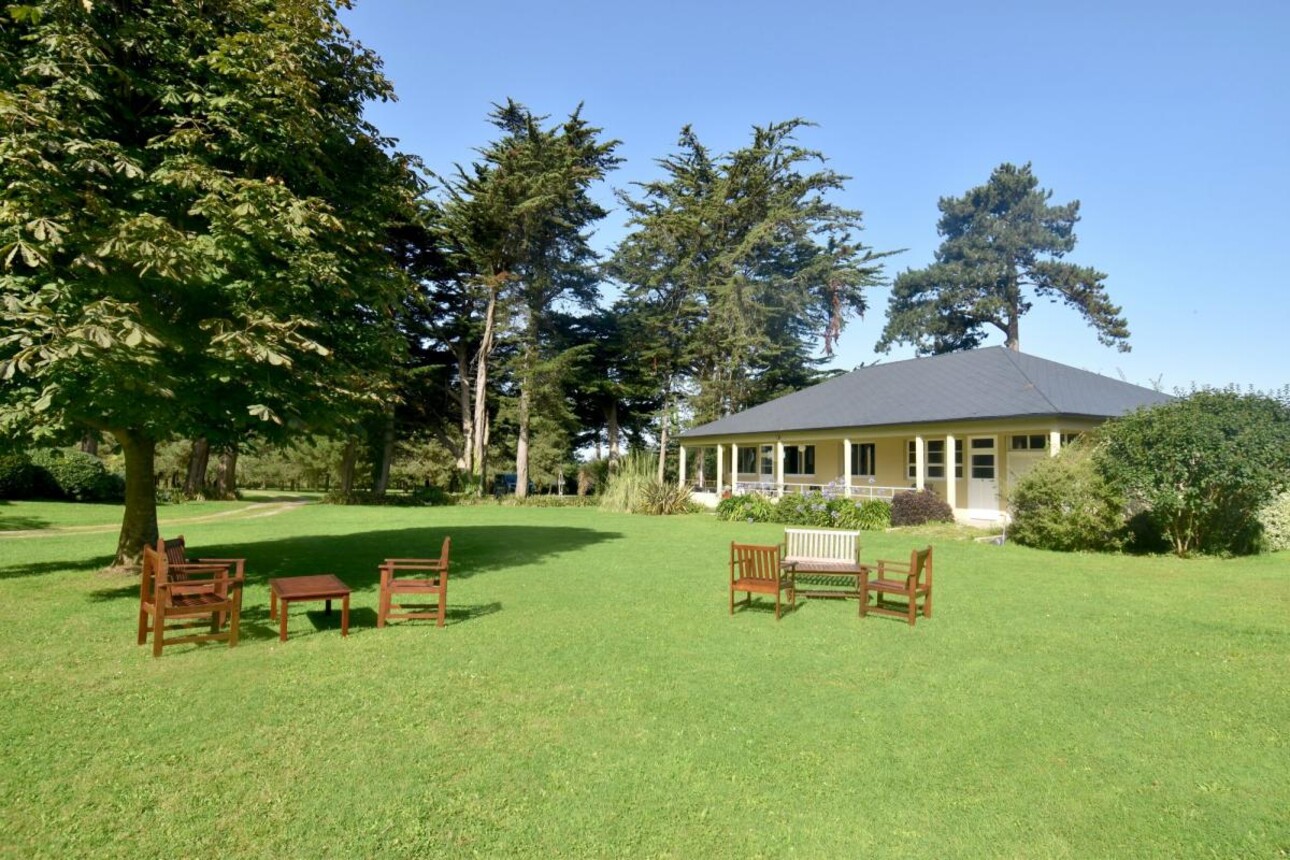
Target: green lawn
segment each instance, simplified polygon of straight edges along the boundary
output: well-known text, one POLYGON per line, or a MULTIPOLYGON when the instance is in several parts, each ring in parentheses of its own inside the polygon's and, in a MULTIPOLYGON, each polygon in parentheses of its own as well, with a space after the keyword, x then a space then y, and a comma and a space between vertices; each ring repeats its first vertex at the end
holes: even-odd
MULTIPOLYGON (((28 501, 0 501, 0 532, 21 530, 66 528, 70 527, 120 525, 125 507, 119 504, 71 504, 63 502, 28 501)), ((161 523, 176 522, 241 510, 249 506, 249 502, 233 501, 229 502, 192 502, 158 506, 158 518, 161 523)))
MULTIPOLYGON (((707 516, 647 519, 580 509, 513 508, 378 509, 308 506, 271 516, 191 524, 183 529, 194 552, 248 557, 242 644, 170 648, 159 661, 134 643, 137 580, 101 574, 117 536, 101 533, 0 541, 0 854, 13 857, 160 856, 900 857, 1285 857, 1290 851, 1290 558, 1286 554, 1234 561, 1071 556, 937 539, 936 616, 912 629, 892 618, 857 619, 855 602, 806 600, 777 624, 767 606, 727 615, 726 546, 731 539, 774 541, 780 527, 720 523, 707 516), (376 564, 383 556, 431 555, 445 532, 453 536, 450 624, 442 630, 421 621, 375 630, 376 564), (348 640, 317 604, 292 611, 290 641, 280 645, 267 615, 267 577, 333 571, 357 590, 348 640)), ((906 557, 916 534, 867 534, 864 557, 906 557)), ((59 520, 101 521, 88 506, 59 520)))

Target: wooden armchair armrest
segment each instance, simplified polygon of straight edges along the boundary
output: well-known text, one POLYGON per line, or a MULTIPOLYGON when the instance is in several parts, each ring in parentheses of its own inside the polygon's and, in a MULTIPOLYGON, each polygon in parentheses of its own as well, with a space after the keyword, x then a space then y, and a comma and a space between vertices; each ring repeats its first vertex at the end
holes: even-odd
POLYGON ((158 592, 173 591, 181 591, 197 589, 205 589, 214 586, 239 590, 243 588, 244 580, 238 575, 237 577, 219 577, 210 579, 169 581, 164 583, 157 583, 155 587, 158 592))
POLYGON ((235 567, 237 572, 240 574, 244 571, 245 562, 245 558, 200 558, 194 560, 195 563, 202 564, 214 564, 231 565, 235 567))
MULTIPOLYGON (((224 574, 224 578, 229 578, 229 566, 224 564, 186 563, 181 564, 171 564, 167 566, 171 572, 178 573, 185 575, 209 573, 214 574, 224 574)), ((234 575, 241 576, 240 572, 234 575)))

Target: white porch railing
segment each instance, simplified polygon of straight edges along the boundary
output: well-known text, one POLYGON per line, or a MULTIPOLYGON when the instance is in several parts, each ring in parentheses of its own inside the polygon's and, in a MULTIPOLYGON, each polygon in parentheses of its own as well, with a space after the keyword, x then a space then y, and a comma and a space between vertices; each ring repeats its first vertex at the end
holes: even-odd
MULTIPOLYGON (((897 494, 905 492, 916 492, 915 488, 907 486, 880 486, 872 484, 853 484, 849 487, 838 481, 823 483, 807 483, 785 482, 781 484, 771 481, 738 481, 732 486, 728 483, 723 486, 736 494, 755 493, 774 498, 783 495, 798 493, 819 492, 829 498, 844 497, 863 500, 872 499, 881 499, 889 501, 897 494)), ((694 481, 689 484, 694 492, 716 492, 716 483, 713 479, 705 479, 701 481, 694 481)))

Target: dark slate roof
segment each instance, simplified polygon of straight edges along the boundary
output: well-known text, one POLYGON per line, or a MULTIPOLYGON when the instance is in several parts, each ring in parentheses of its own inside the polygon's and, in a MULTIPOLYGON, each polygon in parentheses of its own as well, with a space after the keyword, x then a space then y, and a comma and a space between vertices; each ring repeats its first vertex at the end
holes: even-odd
POLYGON ((1081 416, 1104 418, 1119 416, 1143 406, 1165 402, 1172 399, 1163 393, 1002 347, 992 347, 865 367, 682 433, 684 439, 741 434, 927 423, 1032 416, 1081 416))

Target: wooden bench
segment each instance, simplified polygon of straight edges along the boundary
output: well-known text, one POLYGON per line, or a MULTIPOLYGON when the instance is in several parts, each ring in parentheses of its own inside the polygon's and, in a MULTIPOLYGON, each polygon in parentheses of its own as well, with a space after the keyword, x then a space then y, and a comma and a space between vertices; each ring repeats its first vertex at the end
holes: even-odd
POLYGON ((798 594, 814 597, 860 597, 860 576, 864 569, 859 563, 860 532, 804 528, 787 528, 785 532, 783 565, 792 569, 799 586, 804 582, 821 586, 817 588, 798 588, 798 594))

